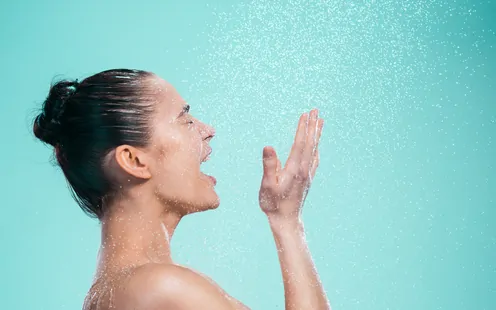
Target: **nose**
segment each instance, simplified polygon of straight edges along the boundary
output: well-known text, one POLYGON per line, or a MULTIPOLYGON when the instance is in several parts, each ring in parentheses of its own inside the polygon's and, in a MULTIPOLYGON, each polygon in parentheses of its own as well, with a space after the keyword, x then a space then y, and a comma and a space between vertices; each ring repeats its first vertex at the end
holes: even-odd
POLYGON ((215 129, 211 126, 207 124, 203 124, 202 129, 201 127, 201 132, 203 140, 207 140, 210 141, 215 135, 215 129))

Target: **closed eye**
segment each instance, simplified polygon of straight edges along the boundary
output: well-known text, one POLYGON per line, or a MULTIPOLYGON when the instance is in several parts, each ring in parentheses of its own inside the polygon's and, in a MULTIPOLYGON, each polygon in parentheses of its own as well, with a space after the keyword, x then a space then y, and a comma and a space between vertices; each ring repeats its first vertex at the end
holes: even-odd
POLYGON ((177 117, 177 118, 181 118, 183 116, 188 114, 190 109, 190 106, 187 104, 183 106, 182 109, 182 110, 177 117))

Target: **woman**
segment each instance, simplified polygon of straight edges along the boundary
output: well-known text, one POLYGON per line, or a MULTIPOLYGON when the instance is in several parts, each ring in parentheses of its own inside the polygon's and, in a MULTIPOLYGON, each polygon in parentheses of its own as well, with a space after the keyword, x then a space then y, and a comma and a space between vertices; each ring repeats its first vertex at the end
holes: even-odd
MULTIPOLYGON (((216 133, 213 128, 194 118, 189 112, 189 107, 170 84, 150 72, 122 69, 101 72, 82 81, 62 81, 53 85, 44 104, 42 113, 35 118, 33 131, 36 137, 54 147, 57 160, 80 207, 88 214, 99 219, 102 225, 102 241, 95 280, 85 300, 84 310, 129 309, 248 309, 243 304, 231 297, 204 275, 173 263, 170 252, 170 240, 178 223, 186 214, 218 208, 219 199, 214 189, 216 179, 200 172, 200 165, 209 158, 211 151, 209 143, 216 133)), ((329 309, 329 305, 306 245, 300 211, 318 163, 317 145, 321 134, 323 123, 314 110, 301 116, 289 159, 283 169, 273 148, 265 147, 263 151, 263 177, 259 195, 260 207, 266 215, 274 236, 282 269, 287 309, 329 309)))

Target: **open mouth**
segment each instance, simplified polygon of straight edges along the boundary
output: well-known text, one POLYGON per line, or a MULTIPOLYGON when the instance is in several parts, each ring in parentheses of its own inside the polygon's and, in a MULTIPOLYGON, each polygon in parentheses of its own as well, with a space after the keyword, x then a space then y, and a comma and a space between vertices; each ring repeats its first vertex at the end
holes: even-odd
POLYGON ((206 155, 202 160, 201 163, 203 163, 209 160, 210 158, 211 152, 212 154, 212 150, 210 147, 209 150, 206 155))
MULTIPOLYGON (((200 171, 202 175, 208 179, 209 181, 210 182, 215 186, 217 182, 215 178, 215 177, 212 176, 204 173, 205 172, 200 171)), ((212 150, 210 147, 209 150, 206 155, 202 160, 200 164, 200 165, 206 162, 210 159, 210 156, 212 152, 212 150)))

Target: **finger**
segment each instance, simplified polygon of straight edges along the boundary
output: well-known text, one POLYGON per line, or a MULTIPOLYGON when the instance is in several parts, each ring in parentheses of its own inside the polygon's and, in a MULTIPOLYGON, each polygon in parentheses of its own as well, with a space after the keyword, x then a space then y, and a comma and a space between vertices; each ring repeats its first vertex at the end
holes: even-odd
POLYGON ((317 152, 321 136, 323 128, 324 123, 324 119, 318 119, 317 121, 315 138, 315 142, 313 152, 314 156, 316 152, 317 152))
POLYGON ((320 159, 319 151, 317 149, 313 160, 313 161, 310 173, 311 181, 315 177, 316 171, 319 165, 320 159))
POLYGON ((275 181, 277 169, 278 161, 277 155, 275 151, 272 147, 268 146, 263 149, 263 182, 266 183, 270 184, 275 181))
POLYGON ((285 169, 297 169, 300 163, 302 155, 306 142, 306 134, 308 119, 308 113, 303 113, 299 119, 298 128, 295 137, 294 143, 291 150, 290 154, 285 166, 285 169))
POLYGON ((310 112, 306 138, 306 142, 301 162, 301 168, 303 173, 309 173, 311 166, 313 162, 313 158, 316 140, 317 127, 318 111, 319 110, 315 109, 310 112))
POLYGON ((311 175, 311 179, 313 179, 316 173, 316 171, 319 165, 320 159, 320 157, 318 147, 323 127, 323 119, 318 119, 317 126, 316 140, 316 144, 314 150, 312 165, 310 175, 311 175))

